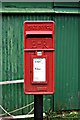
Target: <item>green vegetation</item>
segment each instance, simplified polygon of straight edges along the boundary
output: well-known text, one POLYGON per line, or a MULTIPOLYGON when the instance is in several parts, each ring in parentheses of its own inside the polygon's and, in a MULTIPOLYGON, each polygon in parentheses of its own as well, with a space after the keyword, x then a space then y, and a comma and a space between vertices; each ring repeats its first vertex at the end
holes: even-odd
POLYGON ((80 120, 80 111, 62 111, 54 112, 50 111, 46 113, 47 120, 80 120))

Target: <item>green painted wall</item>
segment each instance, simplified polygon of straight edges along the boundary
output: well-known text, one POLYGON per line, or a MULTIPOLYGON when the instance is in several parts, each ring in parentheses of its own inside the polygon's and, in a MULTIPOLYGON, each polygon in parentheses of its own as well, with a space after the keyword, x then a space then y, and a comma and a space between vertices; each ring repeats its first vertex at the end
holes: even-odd
POLYGON ((79 19, 77 15, 57 15, 55 16, 56 28, 56 74, 55 79, 56 85, 55 98, 55 109, 61 109, 65 110, 66 109, 77 109, 78 107, 78 99, 79 101, 78 94, 78 19, 79 19))
MULTIPOLYGON (((2 80, 5 81, 23 79, 24 70, 23 67, 23 34, 23 24, 25 20, 49 20, 51 19, 50 15, 32 15, 24 15, 16 14, 18 15, 9 14, 11 15, 6 14, 4 15, 3 13, 2 20, 2 49, 3 59, 2 76, 2 80)), ((32 95, 24 95, 23 86, 23 84, 21 83, 19 84, 3 85, 2 88, 2 106, 8 111, 12 111, 14 109, 19 108, 28 104, 34 101, 32 95)), ((52 99, 53 96, 47 95, 48 96, 44 96, 44 110, 46 111, 52 107, 51 105, 52 99)), ((18 112, 16 112, 16 114, 20 114, 24 113, 25 114, 29 111, 30 111, 32 107, 28 107, 27 109, 21 110, 18 112)), ((15 116, 15 113, 14 114, 15 116)))
MULTIPOLYGON (((78 26, 79 22, 78 20, 80 19, 79 14, 75 12, 75 8, 72 8, 73 13, 66 12, 66 7, 66 5, 64 9, 60 8, 63 12, 65 10, 65 12, 61 14, 59 10, 57 14, 55 11, 57 8, 53 7, 56 5, 53 3, 49 3, 43 4, 44 12, 45 13, 40 13, 40 9, 41 11, 43 10, 39 8, 39 13, 28 13, 24 8, 25 13, 23 14, 24 13, 21 14, 18 9, 19 14, 18 12, 17 14, 13 13, 9 13, 9 9, 13 10, 14 12, 15 7, 10 8, 10 7, 11 6, 6 4, 8 3, 3 3, 3 9, 5 5, 9 7, 7 13, 3 12, 2 17, 2 77, 1 81, 14 80, 18 80, 23 79, 24 70, 23 65, 23 22, 27 20, 29 21, 42 20, 54 20, 55 22, 55 49, 56 47, 55 54, 55 92, 54 97, 52 96, 54 95, 44 95, 44 111, 48 111, 48 110, 53 108, 53 98, 54 98, 54 109, 57 110, 65 110, 80 109, 80 105, 79 101, 80 95, 79 96, 80 90, 80 86, 78 76, 78 31, 78 26), (47 13, 45 7, 49 8, 48 12, 47 13), (52 13, 49 13, 49 9, 50 11, 52 13)), ((23 87, 23 83, 19 83, 21 84, 2 85, 2 105, 7 111, 11 111, 18 108, 26 105, 29 103, 33 102, 33 96, 31 95, 24 95, 23 87)), ((25 114, 33 108, 33 106, 29 107, 14 113, 14 115, 23 114, 25 114)), ((32 7, 32 4, 35 8, 35 3, 31 3, 29 7, 33 8, 32 7)), ((40 8, 40 4, 37 3, 37 9, 38 7, 40 8)), ((16 5, 18 4, 14 3, 10 3, 16 5)), ((21 3, 20 6, 19 5, 17 6, 21 8, 21 3)))

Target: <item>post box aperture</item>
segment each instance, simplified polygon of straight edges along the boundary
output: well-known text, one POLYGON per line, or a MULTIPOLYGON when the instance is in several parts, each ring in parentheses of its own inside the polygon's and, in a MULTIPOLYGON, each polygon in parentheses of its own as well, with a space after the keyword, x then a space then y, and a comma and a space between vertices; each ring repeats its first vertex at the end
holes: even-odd
POLYGON ((33 22, 25 21, 24 24, 24 90, 25 94, 53 94, 54 92, 54 52, 55 48, 54 35, 54 22, 52 21, 41 21, 33 22))

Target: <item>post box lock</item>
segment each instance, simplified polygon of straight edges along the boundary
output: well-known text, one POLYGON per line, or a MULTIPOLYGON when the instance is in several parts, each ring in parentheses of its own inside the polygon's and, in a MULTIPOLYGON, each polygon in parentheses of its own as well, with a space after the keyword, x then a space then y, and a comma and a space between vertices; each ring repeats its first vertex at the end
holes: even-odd
POLYGON ((38 51, 37 54, 37 56, 42 56, 42 51, 38 51))

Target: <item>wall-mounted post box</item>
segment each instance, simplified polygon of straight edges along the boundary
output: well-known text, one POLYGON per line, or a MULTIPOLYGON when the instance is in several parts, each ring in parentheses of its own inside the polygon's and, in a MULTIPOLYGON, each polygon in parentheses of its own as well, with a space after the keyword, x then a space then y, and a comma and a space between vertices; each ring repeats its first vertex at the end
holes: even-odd
POLYGON ((24 93, 27 94, 53 94, 54 92, 54 52, 55 48, 54 35, 54 22, 52 21, 36 21, 32 22, 28 21, 25 21, 24 24, 24 93))

